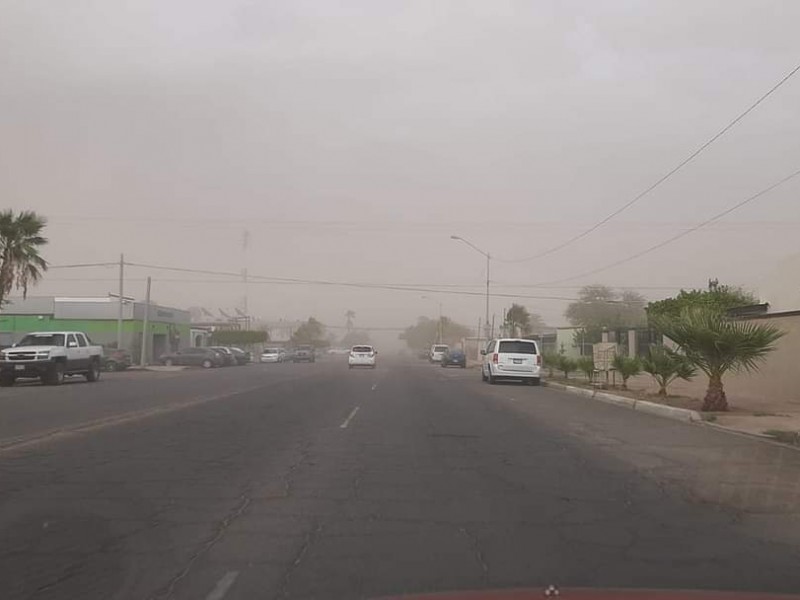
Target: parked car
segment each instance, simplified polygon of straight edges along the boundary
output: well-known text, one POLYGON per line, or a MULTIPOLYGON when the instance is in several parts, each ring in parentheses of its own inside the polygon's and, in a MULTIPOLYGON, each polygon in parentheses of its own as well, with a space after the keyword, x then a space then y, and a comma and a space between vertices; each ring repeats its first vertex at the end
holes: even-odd
POLYGON ((315 356, 314 347, 306 345, 295 347, 292 360, 296 363, 299 362, 315 362, 315 356))
POLYGON ((237 364, 237 362, 233 352, 230 348, 222 346, 210 346, 209 348, 219 353, 223 356, 224 362, 224 366, 233 366, 237 364))
POLYGON ((88 382, 96 382, 100 377, 103 353, 102 346, 92 344, 91 340, 82 332, 72 331, 29 333, 13 346, 0 352, 0 386, 5 387, 13 386, 17 379, 39 378, 44 383, 50 385, 60 385, 66 377, 80 375, 85 376, 88 382))
POLYGON ((509 338, 492 339, 481 353, 482 357, 482 368, 481 372, 482 380, 492 384, 503 379, 513 379, 525 381, 532 385, 540 385, 542 358, 537 342, 532 340, 509 338))
POLYGON ((196 348, 187 348, 171 353, 164 354, 160 357, 160 361, 163 365, 170 366, 176 365, 185 366, 200 366, 204 368, 220 367, 225 365, 225 355, 211 348, 205 347, 198 347, 196 348))
POLYGON ((358 345, 351 348, 348 358, 348 365, 351 369, 357 366, 363 366, 372 368, 376 368, 376 363, 377 351, 372 346, 366 345, 358 345))
POLYGON ((260 358, 260 362, 265 363, 279 363, 284 362, 285 356, 285 351, 280 348, 265 348, 261 354, 260 358))
POLYGON ((240 366, 245 365, 250 363, 251 359, 251 353, 236 347, 230 347, 229 349, 232 353, 235 360, 235 364, 240 366))
POLYGON ((445 354, 449 349, 449 345, 440 344, 436 344, 431 347, 429 356, 429 360, 431 363, 440 362, 445 354))
POLYGON ((449 366, 458 366, 462 368, 466 368, 466 354, 461 350, 455 349, 451 349, 444 354, 441 360, 441 366, 445 368, 449 366))
POLYGON ((112 349, 114 348, 105 351, 102 364, 103 369, 107 371, 118 371, 125 370, 133 364, 131 353, 125 349, 112 349))

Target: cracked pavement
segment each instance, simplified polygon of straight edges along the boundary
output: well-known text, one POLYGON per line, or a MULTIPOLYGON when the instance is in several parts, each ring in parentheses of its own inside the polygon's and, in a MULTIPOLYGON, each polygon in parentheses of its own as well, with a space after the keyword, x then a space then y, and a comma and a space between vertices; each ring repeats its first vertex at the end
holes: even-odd
POLYGON ((438 590, 560 586, 731 589, 792 592, 800 589, 800 501, 800 452, 701 426, 671 421, 544 388, 482 384, 475 370, 443 370, 423 363, 384 360, 377 370, 350 371, 342 361, 326 360, 306 365, 280 364, 170 374, 128 373, 110 375, 98 384, 75 383, 58 388, 23 386, 0 393, 0 579, 3 598, 144 598, 148 599, 355 598, 438 590), (53 429, 69 434, 39 439, 39 433, 53 429))

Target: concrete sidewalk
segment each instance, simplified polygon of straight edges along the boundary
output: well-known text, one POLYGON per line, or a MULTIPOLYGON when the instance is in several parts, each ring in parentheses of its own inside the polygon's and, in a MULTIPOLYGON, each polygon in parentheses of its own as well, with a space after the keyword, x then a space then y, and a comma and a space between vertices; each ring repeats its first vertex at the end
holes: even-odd
MULTIPOLYGON (((661 398, 655 394, 656 388, 648 376, 637 376, 629 380, 629 391, 587 388, 584 380, 579 379, 566 383, 562 381, 549 381, 548 385, 564 389, 573 393, 629 408, 678 420, 710 423, 717 427, 743 433, 795 444, 800 440, 800 403, 783 400, 758 399, 739 395, 733 389, 729 394, 730 411, 723 413, 703 413, 699 410, 702 404, 702 398, 677 395, 661 398)), ((674 381, 669 391, 675 393, 688 388, 674 381)), ((695 382, 692 389, 697 387, 695 382)))

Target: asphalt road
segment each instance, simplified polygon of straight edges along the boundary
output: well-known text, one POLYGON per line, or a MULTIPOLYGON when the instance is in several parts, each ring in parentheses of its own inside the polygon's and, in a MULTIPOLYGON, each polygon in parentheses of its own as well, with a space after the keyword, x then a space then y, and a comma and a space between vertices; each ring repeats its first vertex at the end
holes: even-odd
POLYGON ((798 591, 800 453, 771 444, 627 410, 544 388, 481 384, 476 370, 442 369, 419 362, 383 361, 376 370, 348 370, 341 359, 308 364, 257 365, 208 371, 109 374, 96 384, 76 383, 56 388, 28 385, 0 391, 0 597, 113 599, 366 598, 406 592, 558 585, 798 591))

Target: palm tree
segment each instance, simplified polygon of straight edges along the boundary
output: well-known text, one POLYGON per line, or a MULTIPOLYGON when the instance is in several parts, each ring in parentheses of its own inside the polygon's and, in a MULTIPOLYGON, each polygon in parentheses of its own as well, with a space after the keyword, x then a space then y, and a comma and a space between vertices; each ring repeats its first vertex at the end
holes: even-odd
POLYGON ((662 346, 656 346, 650 349, 648 356, 643 359, 642 364, 643 371, 651 375, 659 386, 658 396, 666 397, 668 385, 674 380, 679 378, 687 381, 695 376, 697 369, 688 360, 685 356, 662 346))
POLYGON ((772 326, 727 318, 717 311, 699 307, 685 310, 676 318, 661 317, 656 319, 656 325, 663 334, 678 344, 689 361, 708 376, 709 383, 702 407, 702 411, 725 411, 729 409, 722 379, 727 372, 755 372, 766 358, 775 348, 775 343, 785 334, 772 326))
POLYGON ((43 272, 47 270, 47 263, 39 254, 40 249, 48 240, 40 235, 46 223, 46 219, 31 211, 22 211, 15 215, 12 210, 0 211, 0 306, 2 306, 8 296, 14 288, 21 289, 24 298, 27 294, 28 287, 41 279, 43 272))
POLYGON ((642 370, 641 363, 637 357, 627 357, 620 354, 614 356, 613 363, 613 368, 621 375, 623 382, 620 389, 627 390, 627 380, 631 377, 639 374, 642 370))

